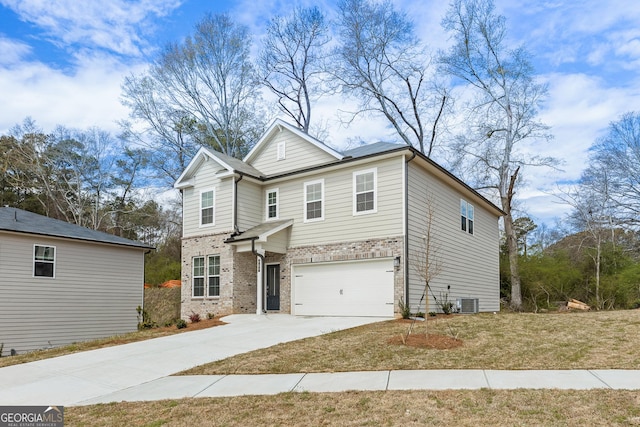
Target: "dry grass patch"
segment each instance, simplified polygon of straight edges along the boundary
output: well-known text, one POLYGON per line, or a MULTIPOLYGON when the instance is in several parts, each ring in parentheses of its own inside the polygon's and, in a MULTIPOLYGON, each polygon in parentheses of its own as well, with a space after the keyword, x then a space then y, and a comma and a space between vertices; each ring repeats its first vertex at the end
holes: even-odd
POLYGON ((418 335, 427 333, 455 338, 462 341, 463 345, 445 350, 389 344, 389 341, 406 333, 408 325, 399 321, 382 322, 262 349, 191 369, 182 374, 235 374, 310 372, 331 372, 369 370, 430 369, 640 369, 640 310, 629 311, 542 314, 520 313, 489 314, 441 317, 414 325, 414 334, 418 335))
POLYGON ((65 426, 193 426, 204 425, 227 426, 389 426, 401 425, 406 426, 443 425, 474 426, 484 425, 503 426, 526 425, 565 426, 619 426, 640 425, 640 397, 637 392, 605 390, 577 391, 537 390, 521 390, 499 391, 486 389, 473 391, 408 391, 325 393, 288 393, 275 396, 244 396, 240 397, 188 399, 140 403, 124 403, 65 408, 65 426))

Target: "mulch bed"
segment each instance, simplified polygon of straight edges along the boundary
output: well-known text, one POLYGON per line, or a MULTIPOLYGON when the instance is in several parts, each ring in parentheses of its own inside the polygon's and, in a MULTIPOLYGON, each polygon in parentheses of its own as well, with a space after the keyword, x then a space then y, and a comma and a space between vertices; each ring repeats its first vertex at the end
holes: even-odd
POLYGON ((463 341, 459 339, 444 335, 436 334, 414 333, 405 338, 405 335, 400 336, 400 335, 390 338, 387 342, 394 345, 404 345, 419 348, 425 348, 443 350, 451 349, 459 347, 463 345, 463 341))

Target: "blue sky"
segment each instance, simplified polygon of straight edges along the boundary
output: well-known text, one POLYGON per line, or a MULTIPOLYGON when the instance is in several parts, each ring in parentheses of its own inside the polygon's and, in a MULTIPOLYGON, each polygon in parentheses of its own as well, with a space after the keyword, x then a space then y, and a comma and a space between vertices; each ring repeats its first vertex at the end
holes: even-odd
MULTIPOLYGON (((80 128, 95 126, 117 132, 117 121, 127 118, 127 109, 120 104, 120 86, 124 77, 131 73, 141 73, 166 42, 179 40, 192 31, 194 24, 208 12, 227 12, 238 21, 249 26, 258 41, 270 16, 287 13, 292 3, 283 1, 173 0, 0 0, 0 135, 29 115, 46 131, 58 124, 80 128)), ((554 202, 549 193, 557 190, 557 183, 564 185, 578 178, 587 161, 587 149, 595 139, 605 131, 608 124, 627 111, 640 110, 640 2, 625 0, 538 0, 496 0, 497 11, 506 16, 510 41, 515 45, 526 45, 540 80, 549 84, 549 96, 540 117, 550 127, 555 139, 549 143, 533 142, 526 148, 537 154, 556 157, 563 161, 562 171, 529 171, 527 186, 520 190, 521 207, 538 220, 551 221, 565 212, 566 208, 554 202)), ((439 1, 393 0, 397 7, 406 11, 414 20, 420 37, 433 49, 446 48, 449 41, 439 25, 448 3, 439 1)), ((383 121, 358 121, 346 130, 338 125, 334 114, 340 100, 326 99, 317 107, 330 129, 330 142, 338 146, 355 137, 369 141, 394 139, 383 121)), ((333 0, 305 3, 317 4, 330 14, 335 13, 333 0)))

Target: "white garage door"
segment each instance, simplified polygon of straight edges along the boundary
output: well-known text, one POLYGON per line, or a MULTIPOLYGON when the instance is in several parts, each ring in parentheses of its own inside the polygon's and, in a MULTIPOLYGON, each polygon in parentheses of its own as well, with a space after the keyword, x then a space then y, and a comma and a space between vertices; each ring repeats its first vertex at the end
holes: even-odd
POLYGON ((347 262, 338 262, 298 265, 293 268, 294 283, 293 290, 294 315, 327 316, 360 316, 393 317, 394 313, 394 274, 393 259, 382 259, 369 261, 347 262))

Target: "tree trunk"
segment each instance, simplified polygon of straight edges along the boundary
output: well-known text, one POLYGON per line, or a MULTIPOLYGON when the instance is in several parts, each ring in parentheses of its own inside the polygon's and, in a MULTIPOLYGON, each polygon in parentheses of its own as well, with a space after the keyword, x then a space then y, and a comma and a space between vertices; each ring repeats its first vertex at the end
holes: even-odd
POLYGON ((510 306, 515 310, 520 310, 522 305, 522 295, 518 264, 518 252, 516 231, 513 226, 513 221, 511 204, 514 193, 514 187, 519 170, 519 166, 510 178, 510 182, 506 197, 501 198, 503 210, 506 214, 504 218, 504 222, 505 232, 510 269, 511 293, 510 306))

